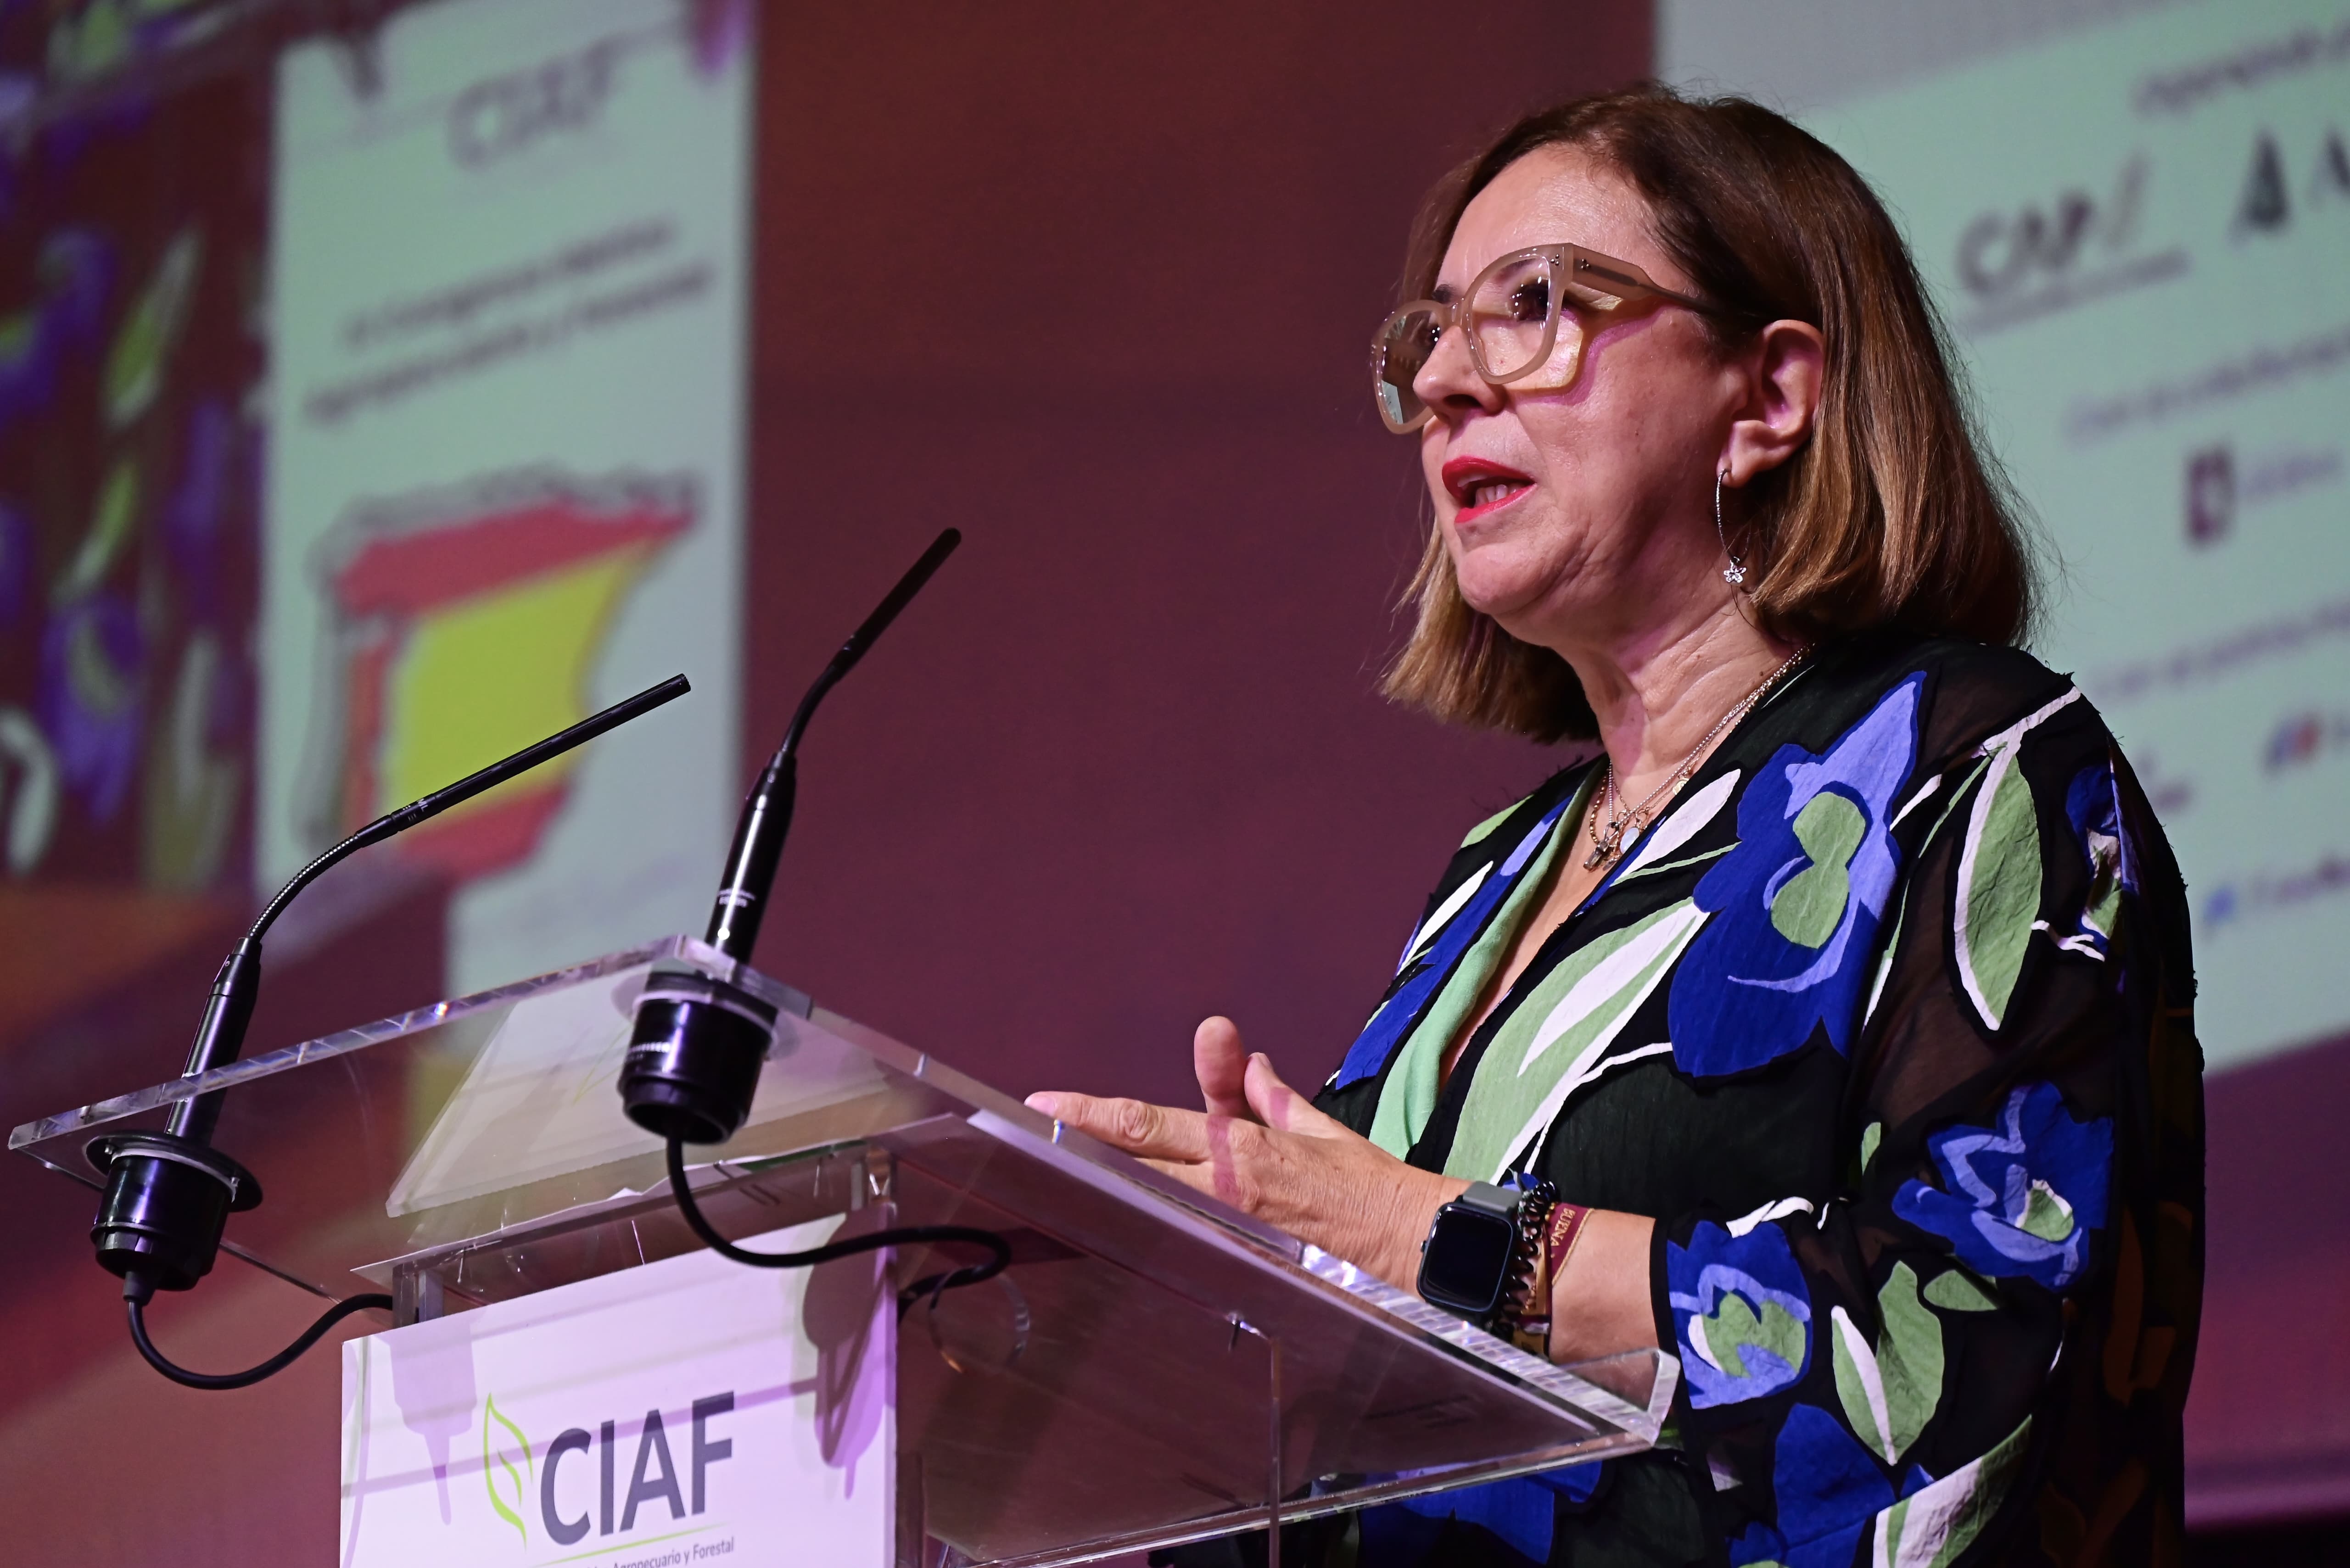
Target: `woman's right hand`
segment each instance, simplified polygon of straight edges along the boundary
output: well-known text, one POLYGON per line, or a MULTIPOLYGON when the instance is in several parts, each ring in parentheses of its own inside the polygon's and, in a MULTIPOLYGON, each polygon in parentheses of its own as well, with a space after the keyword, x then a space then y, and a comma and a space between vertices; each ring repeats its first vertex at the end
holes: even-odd
POLYGON ((1466 1181, 1412 1168, 1320 1111, 1280 1079, 1266 1056, 1248 1054, 1235 1025, 1223 1017, 1211 1017, 1194 1033, 1194 1065, 1205 1108, 1196 1112, 1127 1099, 1108 1099, 1059 1091, 1030 1096, 1029 1106, 1139 1158, 1201 1191, 1300 1237, 1407 1290, 1415 1287, 1420 1243, 1438 1208, 1466 1189, 1466 1181))

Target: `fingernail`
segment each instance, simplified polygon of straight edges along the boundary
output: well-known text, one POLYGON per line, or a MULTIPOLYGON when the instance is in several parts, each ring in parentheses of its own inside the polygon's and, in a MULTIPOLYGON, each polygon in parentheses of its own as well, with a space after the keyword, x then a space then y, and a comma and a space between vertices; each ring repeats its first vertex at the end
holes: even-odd
POLYGON ((1047 1115, 1053 1115, 1056 1113, 1057 1102, 1055 1096, 1049 1092, 1037 1092, 1027 1096, 1024 1103, 1029 1107, 1047 1115))

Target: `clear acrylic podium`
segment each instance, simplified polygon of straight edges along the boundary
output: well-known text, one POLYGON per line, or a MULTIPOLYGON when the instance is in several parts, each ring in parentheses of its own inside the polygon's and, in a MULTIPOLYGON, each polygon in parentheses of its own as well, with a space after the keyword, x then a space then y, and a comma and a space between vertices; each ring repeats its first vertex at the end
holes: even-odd
MULTIPOLYGON (((775 1002, 782 1018, 749 1122, 729 1145, 691 1151, 696 1196, 719 1229, 738 1237, 879 1206, 864 1222, 979 1226, 1008 1237, 1014 1262, 995 1282, 912 1302, 897 1341, 898 1513, 931 1562, 1052 1565, 1186 1542, 1644 1448, 1654 1441, 1675 1392, 1677 1363, 1653 1351, 1564 1368, 1519 1352, 1336 1258, 1203 1197, 917 1052, 834 1014, 689 938, 679 938, 393 1018, 17 1127, 9 1146, 97 1191, 84 1147, 98 1134, 158 1126, 177 1099, 229 1089, 215 1143, 259 1179, 265 1201, 231 1219, 221 1270, 250 1266, 323 1299, 388 1289, 401 1324, 436 1318, 700 1250, 669 1198, 660 1143, 625 1120, 614 1087, 636 1000, 655 965, 694 967, 775 1002)), ((899 1286, 970 1260, 909 1247, 889 1255, 889 1279, 899 1286)))

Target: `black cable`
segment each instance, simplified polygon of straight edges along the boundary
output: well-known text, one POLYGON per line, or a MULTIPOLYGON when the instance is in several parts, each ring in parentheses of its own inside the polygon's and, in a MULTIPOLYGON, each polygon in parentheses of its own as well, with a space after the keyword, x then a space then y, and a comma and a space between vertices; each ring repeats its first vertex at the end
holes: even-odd
POLYGON ((380 1293, 361 1293, 336 1303, 283 1352, 244 1372, 215 1375, 194 1372, 172 1363, 153 1345, 144 1322, 143 1310, 152 1289, 135 1272, 125 1279, 124 1292, 131 1336, 141 1355, 158 1372, 173 1382, 193 1388, 212 1390, 237 1389, 254 1385, 283 1370, 313 1345, 326 1332, 346 1317, 363 1310, 392 1311, 393 1297, 380 1293))
POLYGON ((1013 1261, 1010 1244, 1002 1235, 979 1228, 951 1225, 921 1225, 889 1228, 789 1253, 759 1252, 740 1248, 720 1235, 699 1209, 686 1178, 681 1140, 671 1137, 666 1142, 668 1172, 672 1193, 686 1221, 699 1238, 713 1251, 733 1262, 754 1267, 784 1268, 808 1266, 900 1244, 959 1242, 983 1247, 993 1254, 988 1261, 918 1281, 903 1293, 909 1298, 926 1293, 934 1297, 950 1290, 983 1282, 1001 1272, 1013 1261))

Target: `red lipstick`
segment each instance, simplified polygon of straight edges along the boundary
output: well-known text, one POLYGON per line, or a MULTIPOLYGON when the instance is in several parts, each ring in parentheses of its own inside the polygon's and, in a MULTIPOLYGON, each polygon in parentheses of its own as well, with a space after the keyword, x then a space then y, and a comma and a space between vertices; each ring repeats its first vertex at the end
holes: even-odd
POLYGON ((1461 508, 1454 520, 1456 526, 1475 522, 1508 504, 1533 489, 1532 476, 1502 463, 1477 457, 1455 457, 1444 462, 1440 473, 1445 488, 1461 508))

